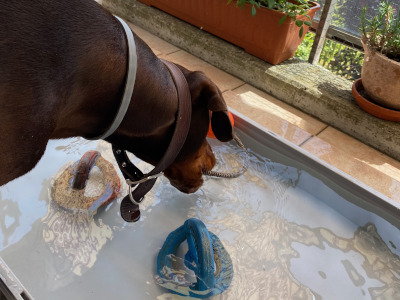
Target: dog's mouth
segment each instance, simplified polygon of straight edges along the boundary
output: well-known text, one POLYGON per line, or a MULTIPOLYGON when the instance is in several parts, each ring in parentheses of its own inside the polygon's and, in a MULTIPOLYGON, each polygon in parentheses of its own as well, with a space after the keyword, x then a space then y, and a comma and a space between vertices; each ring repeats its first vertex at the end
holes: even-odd
POLYGON ((215 164, 216 160, 211 148, 208 144, 204 144, 201 150, 189 160, 179 162, 174 164, 168 168, 164 171, 164 175, 168 178, 172 186, 184 193, 194 193, 202 186, 203 182, 203 174, 208 171, 212 170, 215 164))
POLYGON ((180 191, 187 194, 195 193, 202 185, 203 184, 203 180, 201 180, 201 183, 197 185, 192 186, 188 185, 180 185, 179 183, 175 183, 175 182, 170 180, 171 185, 178 189, 180 191))
POLYGON ((164 172, 164 174, 169 180, 171 185, 176 188, 180 191, 188 194, 196 192, 202 185, 203 184, 203 180, 202 175, 200 171, 195 172, 196 174, 193 173, 189 174, 184 174, 180 173, 177 169, 169 169, 164 172))

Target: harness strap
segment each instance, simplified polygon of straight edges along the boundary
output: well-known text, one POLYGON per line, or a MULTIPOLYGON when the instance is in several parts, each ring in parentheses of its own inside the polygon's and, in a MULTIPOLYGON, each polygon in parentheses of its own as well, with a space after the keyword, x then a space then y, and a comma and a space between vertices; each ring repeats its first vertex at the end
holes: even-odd
POLYGON ((118 21, 122 24, 127 40, 128 51, 129 51, 128 68, 124 91, 123 97, 118 111, 112 123, 106 132, 96 137, 86 139, 93 140, 104 139, 113 134, 120 125, 128 109, 132 96, 136 78, 137 68, 137 58, 136 47, 133 35, 131 30, 127 24, 119 17, 115 16, 118 21))
POLYGON ((162 61, 170 72, 177 90, 178 100, 178 109, 175 127, 171 141, 164 155, 155 168, 145 175, 135 166, 130 161, 124 149, 113 146, 113 153, 124 176, 130 186, 130 193, 121 201, 121 216, 125 221, 130 222, 137 220, 138 218, 137 214, 139 210, 138 205, 142 202, 144 197, 151 189, 154 185, 159 175, 168 167, 172 164, 181 150, 186 140, 190 125, 191 119, 191 94, 186 79, 180 69, 174 64, 163 59, 162 61), (131 187, 136 185, 135 181, 144 181, 137 185, 136 189, 131 192, 131 187))

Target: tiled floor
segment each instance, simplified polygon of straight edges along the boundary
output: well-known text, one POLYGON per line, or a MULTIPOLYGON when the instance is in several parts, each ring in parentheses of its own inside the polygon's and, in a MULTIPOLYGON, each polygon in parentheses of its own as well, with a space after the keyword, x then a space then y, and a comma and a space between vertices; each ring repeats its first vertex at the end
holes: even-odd
POLYGON ((343 133, 290 106, 223 71, 162 40, 140 28, 132 26, 134 30, 153 50, 158 56, 180 64, 191 70, 201 70, 215 82, 221 90, 228 105, 265 127, 332 165, 368 185, 392 199, 400 203, 400 162, 391 158, 343 133))

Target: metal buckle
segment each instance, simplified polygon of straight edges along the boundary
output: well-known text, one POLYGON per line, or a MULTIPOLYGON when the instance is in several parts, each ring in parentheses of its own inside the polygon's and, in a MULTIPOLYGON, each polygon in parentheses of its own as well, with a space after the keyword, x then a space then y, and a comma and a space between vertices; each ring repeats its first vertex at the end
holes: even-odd
POLYGON ((148 176, 136 181, 133 181, 129 179, 126 179, 126 183, 128 184, 129 188, 129 192, 128 192, 131 202, 137 205, 139 205, 144 197, 139 200, 141 201, 138 202, 134 199, 132 193, 134 189, 133 190, 133 186, 138 185, 152 179, 154 179, 159 177, 164 174, 161 172, 159 173, 154 175, 148 176))

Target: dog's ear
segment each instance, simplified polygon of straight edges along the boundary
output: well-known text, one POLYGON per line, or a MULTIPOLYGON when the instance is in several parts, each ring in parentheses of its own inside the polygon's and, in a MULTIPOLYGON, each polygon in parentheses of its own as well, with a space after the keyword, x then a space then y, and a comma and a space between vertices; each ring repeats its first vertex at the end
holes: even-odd
POLYGON ((206 103, 208 109, 212 112, 211 119, 211 124, 212 130, 217 139, 223 142, 229 141, 233 139, 233 127, 228 113, 228 109, 221 92, 217 86, 206 76, 201 72, 192 72, 191 76, 194 80, 189 84, 191 87, 192 97, 196 97, 194 100, 197 102, 206 103))
POLYGON ((214 96, 208 100, 208 109, 212 112, 211 119, 211 127, 213 132, 217 139, 223 142, 229 141, 233 139, 233 127, 229 116, 227 107, 221 93, 218 88, 219 94, 214 96))

